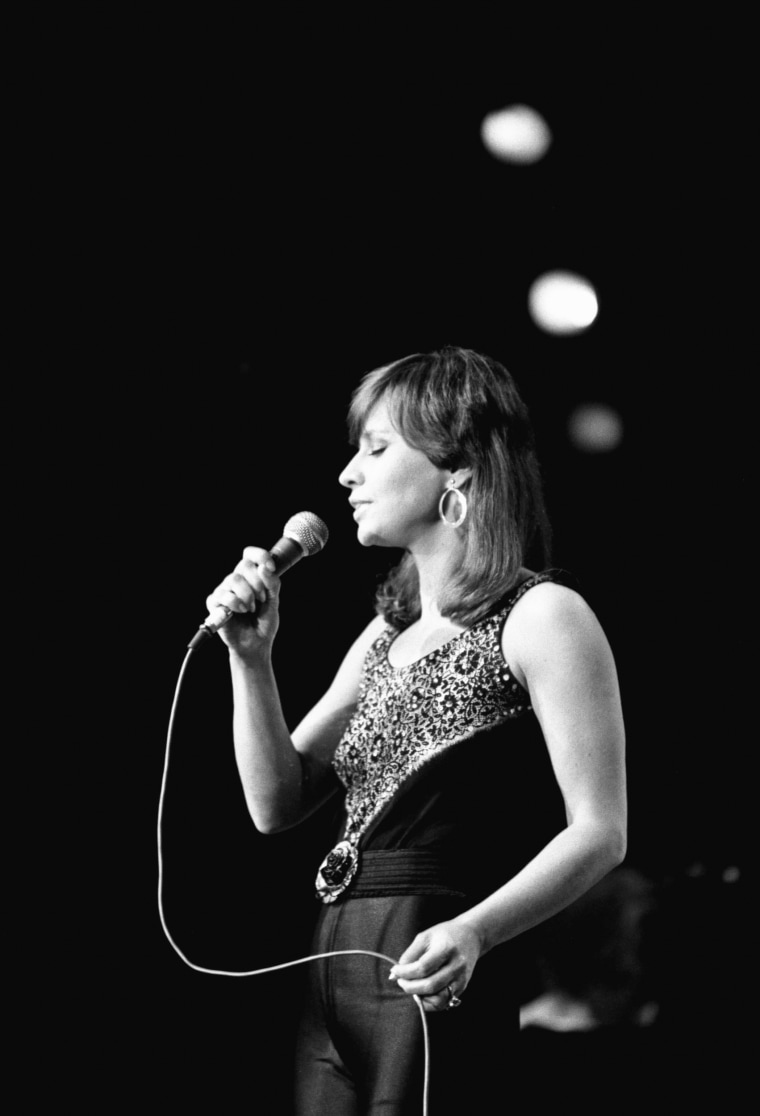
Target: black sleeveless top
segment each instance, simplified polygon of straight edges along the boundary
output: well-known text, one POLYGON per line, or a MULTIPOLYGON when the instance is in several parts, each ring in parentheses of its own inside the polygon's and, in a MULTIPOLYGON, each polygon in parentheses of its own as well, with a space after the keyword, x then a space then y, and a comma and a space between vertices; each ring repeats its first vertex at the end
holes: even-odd
MULTIPOLYGON (((346 792, 341 848, 355 861, 366 851, 397 850, 428 850, 450 866, 451 876, 473 902, 491 892, 517 871, 565 824, 562 804, 545 745, 527 692, 513 675, 501 649, 502 630, 513 607, 533 586, 547 581, 573 586, 570 575, 558 569, 535 575, 511 590, 489 615, 422 658, 404 667, 393 668, 387 655, 399 632, 389 624, 372 645, 363 664, 358 706, 336 750, 332 765, 346 792)), ((331 902, 350 884, 353 871, 329 894, 322 892, 323 901, 331 902)))

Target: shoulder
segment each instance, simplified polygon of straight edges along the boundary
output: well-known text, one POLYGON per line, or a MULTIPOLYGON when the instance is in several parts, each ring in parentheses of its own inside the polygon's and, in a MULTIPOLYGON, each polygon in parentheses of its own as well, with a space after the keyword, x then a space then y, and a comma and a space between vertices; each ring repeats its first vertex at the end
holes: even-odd
POLYGON ((586 623, 595 618, 593 611, 582 595, 573 587, 560 581, 546 580, 525 587, 510 611, 506 628, 511 625, 537 625, 553 628, 586 623))
POLYGON ((359 639, 367 640, 371 642, 387 631, 392 631, 394 630, 380 614, 376 614, 367 624, 360 634, 359 639))
POLYGON ((511 610, 504 625, 501 640, 503 654, 522 683, 545 664, 550 664, 554 667, 590 656, 607 655, 609 650, 604 632, 592 608, 576 589, 555 581, 543 581, 529 587, 519 598, 511 610))
POLYGON ((355 639, 346 652, 340 665, 330 688, 332 692, 338 691, 344 695, 350 691, 357 691, 365 660, 370 650, 380 636, 389 628, 381 616, 375 616, 364 628, 355 639))
POLYGON ((392 631, 390 627, 382 616, 376 615, 364 628, 359 634, 351 646, 346 657, 358 665, 362 663, 368 652, 381 636, 392 631))

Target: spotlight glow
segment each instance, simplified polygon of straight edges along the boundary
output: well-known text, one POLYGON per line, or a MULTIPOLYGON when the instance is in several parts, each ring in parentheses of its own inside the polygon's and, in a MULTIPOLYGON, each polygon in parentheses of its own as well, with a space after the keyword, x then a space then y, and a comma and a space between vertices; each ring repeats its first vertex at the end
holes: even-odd
POLYGON ((546 122, 538 112, 524 104, 516 104, 486 115, 481 124, 481 139, 487 150, 496 158, 504 162, 520 164, 531 164, 540 160, 546 153, 552 143, 552 135, 546 122))
POLYGON ((579 333, 588 328, 598 315, 598 300, 592 284, 581 276, 570 272, 554 271, 540 276, 531 286, 528 298, 529 309, 534 322, 546 332, 564 335, 579 333))
POLYGON ((621 443, 623 436, 623 422, 621 416, 614 408, 602 403, 587 403, 577 407, 572 413, 568 422, 568 432, 571 441, 576 448, 589 453, 605 453, 616 449, 621 443))

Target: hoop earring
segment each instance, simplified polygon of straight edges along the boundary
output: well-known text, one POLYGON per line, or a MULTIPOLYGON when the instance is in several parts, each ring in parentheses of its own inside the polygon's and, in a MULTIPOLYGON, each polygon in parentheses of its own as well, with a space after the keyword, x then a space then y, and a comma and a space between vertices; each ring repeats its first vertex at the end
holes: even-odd
POLYGON ((438 508, 441 521, 447 526, 451 528, 460 528, 466 519, 468 509, 467 500, 465 494, 457 488, 455 480, 451 480, 441 496, 439 502, 438 508), (448 497, 451 493, 455 493, 460 503, 460 509, 458 517, 454 520, 449 520, 445 514, 445 503, 448 497))

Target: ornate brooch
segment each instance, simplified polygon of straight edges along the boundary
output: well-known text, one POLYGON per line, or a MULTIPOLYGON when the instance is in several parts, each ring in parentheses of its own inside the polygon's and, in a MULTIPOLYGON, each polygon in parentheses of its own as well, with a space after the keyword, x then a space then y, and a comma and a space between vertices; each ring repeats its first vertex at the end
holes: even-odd
POLYGON ((327 855, 320 867, 315 880, 316 892, 316 897, 327 903, 334 902, 337 897, 345 891, 357 871, 359 858, 358 850, 349 841, 345 840, 338 843, 327 855))

